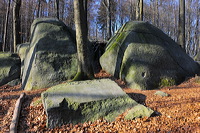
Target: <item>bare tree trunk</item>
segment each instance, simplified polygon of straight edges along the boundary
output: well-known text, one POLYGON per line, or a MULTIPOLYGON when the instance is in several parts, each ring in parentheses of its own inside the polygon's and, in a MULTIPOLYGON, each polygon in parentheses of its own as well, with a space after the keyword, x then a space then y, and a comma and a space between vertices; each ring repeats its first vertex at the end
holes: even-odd
POLYGON ((61 8, 62 6, 61 13, 61 19, 64 20, 65 8, 65 0, 62 0, 62 3, 61 6, 62 4, 61 8))
POLYGON ((107 33, 106 40, 109 40, 111 37, 111 7, 110 0, 104 0, 103 3, 106 9, 106 16, 107 20, 106 18, 107 24, 106 22, 107 28, 107 33))
POLYGON ((178 27, 177 24, 178 26, 177 21, 177 17, 178 19, 176 11, 176 7, 177 6, 173 5, 174 9, 174 17, 175 15, 174 20, 174 30, 173 29, 174 35, 174 39, 177 43, 177 28, 175 28, 176 27, 178 27))
POLYGON ((178 32, 179 30, 178 42, 182 47, 185 51, 185 0, 179 0, 179 21, 178 32))
POLYGON ((59 0, 55 0, 56 13, 58 20, 59 18, 59 0))
POLYGON ((140 21, 139 20, 140 16, 139 15, 140 10, 139 6, 140 4, 140 0, 137 0, 136 11, 136 20, 140 21))
POLYGON ((130 2, 130 20, 132 20, 133 21, 135 16, 133 6, 134 8, 133 3, 133 1, 132 0, 128 1, 130 2))
MULTIPOLYGON (((0 38, 3 39, 4 35, 4 25, 5 23, 3 19, 2 20, 2 25, 1 30, 1 34, 0 38)), ((2 51, 2 50, 3 44, 2 46, 3 42, 2 41, 4 40, 1 40, 0 45, 0 51, 2 51)), ((2 18, 4 18, 3 16, 2 18)))
POLYGON ((96 33, 95 34, 96 38, 95 36, 97 42, 98 38, 98 24, 97 26, 98 23, 96 21, 96 33))
POLYGON ((143 0, 137 0, 136 13, 136 20, 141 21, 143 21, 143 0))
POLYGON ((7 8, 6 17, 5 25, 3 26, 5 26, 4 31, 3 44, 2 49, 4 53, 6 48, 7 42, 7 35, 8 27, 8 23, 10 11, 10 4, 11 0, 8 0, 8 4, 7 8))
POLYGON ((79 62, 78 72, 74 79, 75 80, 85 79, 89 78, 93 78, 93 75, 92 66, 90 62, 91 61, 90 58, 88 42, 88 34, 87 17, 87 0, 74 0, 74 18, 76 30, 76 34, 77 50, 79 62))
POLYGON ((198 5, 200 2, 198 4, 198 1, 195 2, 197 3, 195 3, 197 7, 196 8, 196 12, 195 10, 196 14, 196 21, 197 19, 195 26, 194 35, 194 39, 193 37, 194 41, 195 48, 194 52, 195 50, 194 56, 196 56, 199 51, 200 53, 200 40, 199 36, 200 32, 200 24, 199 26, 200 18, 200 9, 198 5))
POLYGON ((143 21, 143 0, 140 0, 140 6, 139 4, 140 10, 140 16, 139 20, 142 21, 143 21))
POLYGON ((38 0, 38 4, 37 13, 36 17, 39 18, 40 16, 40 10, 41 4, 41 0, 38 0))
POLYGON ((16 45, 21 43, 20 33, 19 33, 21 28, 20 27, 20 18, 19 13, 21 5, 21 0, 16 0, 14 4, 13 11, 13 40, 14 38, 13 47, 13 51, 15 54, 16 50, 16 45))
POLYGON ((155 23, 156 21, 156 26, 159 27, 159 5, 158 0, 156 0, 156 18, 155 23))
MULTIPOLYGON (((200 8, 198 8, 197 11, 197 21, 195 27, 196 31, 195 29, 195 38, 196 48, 197 48, 196 52, 199 52, 198 49, 199 51, 200 41, 199 35, 200 33, 200 28, 199 24, 200 18, 200 8)), ((198 53, 196 53, 196 54, 197 54, 198 53)))

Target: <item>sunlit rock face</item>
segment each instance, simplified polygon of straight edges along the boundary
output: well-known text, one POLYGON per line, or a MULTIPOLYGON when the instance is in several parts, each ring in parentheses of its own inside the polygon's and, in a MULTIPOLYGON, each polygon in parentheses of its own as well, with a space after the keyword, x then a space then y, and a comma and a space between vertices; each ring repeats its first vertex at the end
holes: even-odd
POLYGON ((75 124, 82 123, 90 121, 94 121, 102 118, 109 121, 114 121, 119 115, 132 108, 132 111, 127 114, 126 119, 130 120, 138 117, 142 117, 146 116, 149 117, 154 111, 148 108, 143 105, 139 104, 134 100, 129 97, 115 82, 109 79, 102 79, 100 80, 91 80, 71 82, 57 85, 50 88, 46 91, 42 93, 42 99, 43 103, 47 116, 47 127, 52 128, 66 124, 71 123, 75 124))
POLYGON ((137 22, 131 21, 123 25, 117 32, 109 41, 105 53, 100 57, 100 62, 102 69, 118 78, 120 78, 125 81, 130 88, 143 90, 150 89, 155 89, 159 87, 172 85, 177 84, 183 81, 187 77, 193 76, 199 73, 199 65, 190 58, 183 50, 180 46, 164 33, 159 29, 152 25, 147 22, 137 22))
POLYGON ((72 79, 76 75, 77 69, 77 54, 76 49, 75 32, 69 28, 61 21, 56 19, 46 18, 41 18, 34 20, 34 21, 31 27, 31 35, 30 44, 27 50, 27 54, 25 55, 23 72, 22 79, 22 87, 26 90, 38 89, 43 88, 49 87, 60 83, 64 81, 72 79))

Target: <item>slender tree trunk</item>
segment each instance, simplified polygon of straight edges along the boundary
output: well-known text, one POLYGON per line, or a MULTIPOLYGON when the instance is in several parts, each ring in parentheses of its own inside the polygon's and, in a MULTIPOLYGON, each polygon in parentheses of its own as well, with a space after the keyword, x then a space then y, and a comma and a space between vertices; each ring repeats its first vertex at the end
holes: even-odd
POLYGON ((56 13, 58 20, 59 18, 59 0, 55 0, 56 13))
MULTIPOLYGON (((3 39, 4 36, 4 25, 5 23, 4 20, 2 19, 2 29, 1 29, 1 38, 3 39)), ((2 49, 3 48, 3 42, 0 42, 2 44, 0 45, 0 51, 4 51, 2 49)), ((4 16, 2 18, 4 18, 4 16)), ((4 41, 2 40, 2 41, 4 41)))
POLYGON ((156 22, 156 26, 159 27, 159 5, 158 0, 156 0, 156 18, 155 16, 156 20, 155 19, 156 22))
POLYGON ((19 13, 21 5, 21 0, 16 0, 14 4, 13 11, 13 40, 14 38, 13 47, 13 51, 15 54, 16 50, 16 45, 21 43, 20 33, 19 33, 21 28, 20 27, 20 16, 19 14, 21 13, 19 13))
POLYGON ((106 22, 107 28, 106 30, 107 32, 106 40, 109 40, 111 37, 111 7, 110 0, 104 0, 103 3, 106 9, 106 18, 107 24, 106 22))
MULTIPOLYGON (((200 37, 199 39, 200 29, 199 23, 200 19, 200 8, 198 8, 197 11, 197 20, 195 28, 196 29, 195 32, 195 39, 196 41, 195 42, 197 45, 198 48, 200 44, 200 37)), ((197 51, 198 51, 198 50, 197 49, 197 51)))
POLYGON ((74 0, 74 17, 76 32, 77 51, 78 55, 79 63, 78 72, 74 80, 80 80, 80 78, 83 79, 92 78, 93 76, 92 66, 90 62, 91 61, 90 58, 88 42, 88 34, 87 17, 87 0, 74 0))
MULTIPOLYGON (((197 21, 195 27, 196 31, 195 29, 195 39, 194 37, 195 41, 194 41, 196 45, 196 53, 194 54, 197 54, 197 52, 200 52, 199 50, 200 48, 199 49, 200 44, 200 40, 199 36, 200 32, 200 28, 199 24, 200 18, 200 8, 198 8, 196 9, 197 21)), ((198 6, 197 5, 197 7, 198 7, 198 6)))
POLYGON ((177 17, 178 19, 176 11, 176 7, 177 6, 173 5, 174 10, 173 14, 174 12, 174 31, 173 29, 174 35, 174 39, 177 43, 177 28, 175 27, 178 27, 177 24, 178 26, 177 21, 177 17))
POLYGON ((10 11, 10 4, 11 0, 8 0, 8 3, 6 15, 5 25, 3 26, 5 26, 4 31, 3 44, 2 49, 4 53, 6 48, 7 42, 7 35, 8 27, 8 23, 10 11))
POLYGON ((179 23, 178 30, 179 28, 178 32, 179 30, 178 42, 182 47, 185 51, 185 0, 179 0, 179 23))
POLYGON ((65 0, 62 0, 62 4, 60 5, 62 5, 61 14, 61 19, 64 20, 65 8, 65 0))
POLYGON ((143 0, 137 0, 136 13, 136 20, 141 21, 143 21, 143 0))
POLYGON ((137 0, 136 11, 136 20, 140 21, 139 20, 140 17, 139 16, 140 9, 139 7, 140 3, 140 0, 137 0))
POLYGON ((140 0, 140 6, 139 4, 140 8, 140 16, 139 20, 142 21, 143 21, 143 0, 140 0))
POLYGON ((98 23, 96 21, 96 32, 95 36, 97 37, 95 37, 97 42, 98 38, 98 23))
POLYGON ((41 4, 41 0, 38 0, 38 4, 37 13, 36 17, 39 18, 40 16, 40 10, 41 4))

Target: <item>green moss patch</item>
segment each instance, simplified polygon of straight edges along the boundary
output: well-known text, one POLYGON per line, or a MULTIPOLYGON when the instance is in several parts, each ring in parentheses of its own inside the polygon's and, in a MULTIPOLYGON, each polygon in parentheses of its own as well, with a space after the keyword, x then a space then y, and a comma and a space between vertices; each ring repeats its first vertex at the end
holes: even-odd
POLYGON ((170 86, 176 85, 176 83, 175 79, 174 79, 170 77, 163 77, 165 78, 161 78, 159 85, 160 88, 170 86))
POLYGON ((32 102, 31 105, 32 106, 36 106, 42 104, 42 100, 43 99, 39 98, 38 99, 32 102))

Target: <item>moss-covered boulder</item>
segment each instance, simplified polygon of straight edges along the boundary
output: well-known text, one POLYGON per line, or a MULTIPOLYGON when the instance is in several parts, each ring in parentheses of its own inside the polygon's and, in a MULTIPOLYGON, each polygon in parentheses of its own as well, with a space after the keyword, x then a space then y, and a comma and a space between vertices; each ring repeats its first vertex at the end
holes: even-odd
POLYGON ((115 82, 108 79, 103 79, 101 80, 93 80, 73 82, 58 85, 52 87, 46 91, 42 93, 42 99, 45 110, 48 118, 47 121, 47 126, 50 128, 54 128, 54 127, 69 123, 77 124, 78 123, 83 123, 89 121, 94 121, 98 119, 103 118, 109 121, 113 121, 116 117, 124 112, 128 109, 140 104, 130 98, 115 82))
POLYGON ((150 89, 154 89, 159 87, 172 85, 177 84, 183 81, 187 77, 193 76, 200 72, 199 65, 182 50, 182 48, 169 37, 160 30, 147 22, 132 22, 125 23, 123 26, 109 41, 105 52, 100 59, 100 64, 104 70, 118 78, 120 78, 125 81, 130 88, 135 89, 139 89, 143 90, 150 89))
POLYGON ((27 53, 29 49, 30 44, 28 41, 27 43, 19 44, 17 46, 17 52, 21 60, 21 76, 24 74, 22 73, 24 68, 24 61, 27 53))
POLYGON ((0 86, 1 86, 13 80, 20 78, 20 66, 21 64, 19 56, 16 54, 10 53, 6 53, 0 52, 0 86))
POLYGON ((66 80, 70 80, 76 75, 77 69, 77 60, 76 43, 74 35, 74 31, 69 28, 62 22, 60 20, 48 18, 40 18, 33 21, 31 28, 31 34, 30 45, 27 53, 24 60, 24 68, 22 78, 22 86, 25 90, 29 90, 49 87, 60 83, 66 80))

